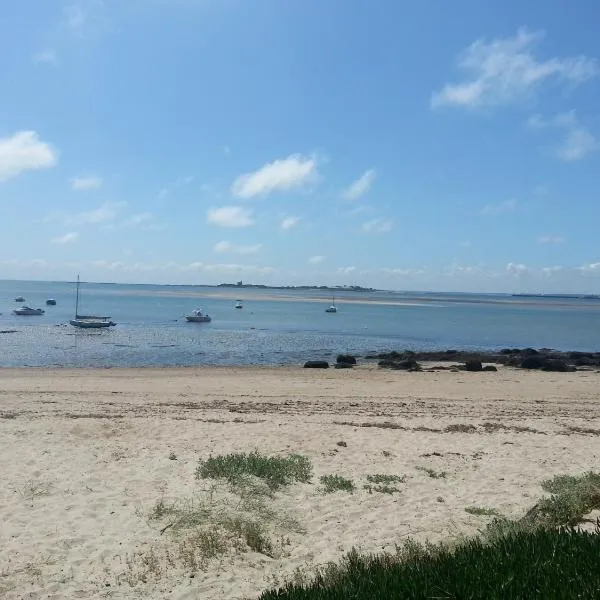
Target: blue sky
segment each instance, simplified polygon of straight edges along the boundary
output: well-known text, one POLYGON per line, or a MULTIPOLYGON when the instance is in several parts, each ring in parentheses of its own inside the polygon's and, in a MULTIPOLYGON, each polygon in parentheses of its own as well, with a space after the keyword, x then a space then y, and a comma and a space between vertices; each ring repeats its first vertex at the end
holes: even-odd
POLYGON ((0 22, 0 278, 71 279, 80 271, 84 280, 204 284, 239 280, 271 284, 352 284, 412 290, 600 292, 600 250, 596 236, 600 215, 600 54, 600 4, 595 0, 565 1, 391 0, 32 0, 5 5, 0 22))

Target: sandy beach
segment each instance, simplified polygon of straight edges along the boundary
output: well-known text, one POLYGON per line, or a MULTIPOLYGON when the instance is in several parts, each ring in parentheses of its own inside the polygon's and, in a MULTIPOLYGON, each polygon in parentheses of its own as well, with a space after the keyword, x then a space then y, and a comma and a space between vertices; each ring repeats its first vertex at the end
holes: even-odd
POLYGON ((319 371, 296 368, 194 368, 73 370, 9 369, 0 370, 0 443, 3 484, 0 489, 0 596, 10 599, 66 598, 251 599, 301 570, 335 560, 355 546, 365 551, 392 550, 408 538, 423 541, 451 540, 477 533, 492 517, 465 512, 468 507, 490 508, 507 517, 520 517, 543 493, 539 482, 556 474, 576 474, 597 468, 600 454, 600 373, 589 371, 570 373, 529 372, 500 366, 498 372, 394 372, 364 366, 350 371, 319 371), (159 503, 204 503, 213 513, 238 510, 234 496, 224 483, 194 478, 198 462, 211 456, 256 450, 268 455, 303 454, 313 465, 312 482, 286 486, 269 498, 272 557, 237 545, 191 569, 181 551, 184 533, 173 531, 166 520, 150 518, 159 503), (368 475, 381 473, 406 477, 392 494, 365 489, 368 475), (324 494, 318 477, 335 473, 354 480, 356 491, 324 494))

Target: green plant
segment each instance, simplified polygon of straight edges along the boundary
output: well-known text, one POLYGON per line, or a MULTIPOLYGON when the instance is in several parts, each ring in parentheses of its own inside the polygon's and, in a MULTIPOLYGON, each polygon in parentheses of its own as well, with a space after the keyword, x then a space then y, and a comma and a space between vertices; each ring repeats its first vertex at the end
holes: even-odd
POLYGON ((417 544, 395 555, 361 556, 354 550, 338 565, 331 565, 319 570, 311 583, 298 585, 290 584, 281 589, 263 593, 259 600, 370 600, 376 598, 404 598, 414 600, 424 600, 428 598, 453 598, 499 600, 514 598, 541 600, 552 598, 596 598, 600 583, 600 535, 570 530, 552 530, 543 528, 530 531, 520 531, 506 537, 501 537, 490 543, 477 539, 467 541, 453 548, 438 546, 423 547, 417 544))
POLYGON ((251 453, 236 453, 223 456, 209 457, 206 461, 201 461, 196 470, 196 478, 222 478, 232 483, 236 483, 245 477, 252 476, 265 480, 270 489, 275 490, 294 481, 309 482, 312 472, 312 468, 309 458, 299 455, 291 455, 287 457, 266 457, 255 451, 251 453))
POLYGON ((324 493, 332 493, 338 491, 346 491, 352 493, 355 489, 354 483, 350 480, 338 475, 325 475, 320 477, 320 482, 324 488, 324 493))
POLYGON ((445 478, 447 477, 448 473, 444 471, 438 472, 430 468, 422 467, 418 466, 420 467, 416 467, 416 469, 426 473, 429 477, 436 479, 445 478))
POLYGON ((168 456, 169 460, 173 460, 171 461, 177 460, 177 456, 174 451, 171 451, 168 456))
POLYGON ((402 483, 406 482, 406 476, 402 476, 385 474, 375 474, 371 475, 367 475, 366 478, 369 483, 379 484, 402 483))
POLYGON ((367 490, 369 494, 376 492, 388 494, 393 494, 401 491, 396 487, 385 485, 376 485, 364 484, 363 489, 367 490))
POLYGON ((465 512, 473 515, 484 516, 501 516, 495 509, 491 508, 479 507, 471 506, 464 508, 465 512))

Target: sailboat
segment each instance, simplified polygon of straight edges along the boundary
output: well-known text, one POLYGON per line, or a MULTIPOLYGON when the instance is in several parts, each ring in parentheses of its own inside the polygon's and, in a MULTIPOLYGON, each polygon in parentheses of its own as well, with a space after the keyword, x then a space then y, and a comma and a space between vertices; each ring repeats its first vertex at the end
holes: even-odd
POLYGON ((332 303, 325 311, 325 312, 330 313, 337 313, 337 308, 335 305, 335 298, 333 295, 332 299, 332 303))
POLYGON ((79 328, 98 329, 111 327, 116 325, 116 323, 112 321, 110 317, 87 315, 81 315, 78 313, 79 299, 80 277, 77 275, 76 298, 75 317, 69 321, 71 325, 79 328))

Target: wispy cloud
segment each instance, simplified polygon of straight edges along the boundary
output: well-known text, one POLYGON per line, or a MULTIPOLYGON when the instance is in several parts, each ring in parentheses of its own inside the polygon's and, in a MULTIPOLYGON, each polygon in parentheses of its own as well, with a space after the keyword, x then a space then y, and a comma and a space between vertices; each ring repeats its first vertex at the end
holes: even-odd
POLYGON ((214 264, 199 262, 195 262, 179 267, 183 271, 200 271, 208 273, 223 274, 251 274, 270 275, 275 273, 275 269, 271 267, 251 265, 231 264, 214 264))
POLYGON ((32 55, 31 59, 34 64, 39 65, 50 65, 55 67, 59 65, 58 57, 55 51, 51 48, 47 48, 37 52, 32 55))
POLYGON ((222 207, 209 209, 207 213, 207 222, 211 224, 223 227, 236 228, 241 228, 250 226, 254 224, 254 219, 251 210, 236 206, 224 206, 222 207))
POLYGON ((498 203, 485 205, 481 210, 481 214, 486 216, 497 215, 508 213, 515 211, 518 206, 518 202, 514 199, 503 201, 498 203))
POLYGON ((600 262, 596 262, 594 263, 588 263, 581 266, 576 269, 585 275, 591 275, 600 274, 600 262))
POLYGON ((558 245, 564 243, 565 239, 561 236, 555 236, 548 235, 544 236, 540 236, 537 241, 539 244, 552 245, 558 245))
POLYGON ((308 260, 308 264, 315 265, 320 264, 324 262, 326 257, 321 255, 314 255, 316 256, 311 256, 308 260))
POLYGON ((316 158, 303 156, 299 154, 295 154, 283 159, 279 159, 264 165, 258 170, 241 175, 232 183, 231 192, 233 196, 244 199, 265 196, 275 192, 283 192, 304 187, 315 182, 318 176, 316 158))
POLYGON ((287 217, 286 217, 281 221, 280 228, 284 230, 288 230, 293 228, 297 226, 301 220, 300 217, 293 216, 289 216, 287 217))
POLYGON ((233 254, 246 255, 257 254, 262 248, 262 244, 248 245, 236 245, 228 241, 221 241, 216 244, 213 248, 213 252, 224 254, 233 254))
POLYGON ((367 233, 387 233, 391 231, 393 227, 393 221, 388 219, 377 218, 364 222, 362 226, 362 230, 367 233))
POLYGON ((527 274, 531 271, 526 265, 519 263, 516 264, 511 262, 506 265, 506 272, 516 277, 520 277, 527 274))
POLYGON ((349 266, 345 267, 342 267, 338 268, 338 273, 345 276, 353 274, 356 270, 356 266, 349 266))
POLYGON ((21 131, 8 137, 0 138, 0 182, 8 180, 28 170, 36 170, 54 167, 58 162, 58 152, 49 144, 40 140, 38 134, 33 131, 21 131))
POLYGON ((369 169, 349 186, 349 187, 342 192, 342 196, 344 199, 353 201, 358 199, 368 192, 374 181, 376 176, 376 171, 373 169, 369 169))
POLYGON ((90 24, 99 19, 104 6, 103 0, 77 0, 63 8, 63 23, 67 30, 73 35, 77 37, 82 37, 90 24))
POLYGON ((567 113, 561 113, 550 119, 545 119, 539 115, 534 115, 528 119, 528 124, 530 128, 539 130, 549 128, 562 129, 565 133, 565 137, 561 144, 555 148, 555 155, 562 160, 569 162, 583 159, 587 154, 600 149, 600 144, 590 131, 580 124, 575 111, 574 110, 567 113))
POLYGON ((90 176, 86 177, 75 177, 70 180, 70 185, 72 190, 77 191, 86 191, 95 189, 99 189, 103 184, 102 178, 95 176, 90 176))
POLYGON ((154 230, 161 229, 162 227, 154 223, 154 214, 150 212, 145 212, 141 213, 134 214, 128 217, 124 222, 125 225, 131 227, 140 227, 147 230, 154 230))
POLYGON ((464 51, 458 63, 459 67, 471 75, 461 83, 450 83, 432 95, 431 104, 434 109, 444 105, 468 108, 510 104, 532 95, 545 82, 552 80, 573 85, 579 84, 597 75, 600 71, 597 61, 593 58, 582 56, 538 60, 533 52, 536 43, 545 37, 544 31, 533 32, 522 27, 514 37, 496 39, 489 41, 482 39, 477 40, 464 51))
POLYGON ((422 269, 397 268, 381 268, 380 271, 385 274, 394 276, 407 277, 424 274, 426 272, 422 269))
POLYGON ((127 204, 124 202, 106 202, 98 208, 91 211, 87 211, 79 213, 71 217, 67 218, 67 223, 74 224, 98 224, 112 221, 116 218, 120 211, 127 204))
POLYGON ((176 189, 190 185, 194 180, 194 176, 183 176, 176 179, 175 181, 161 189, 158 193, 158 198, 162 200, 172 193, 176 189))
POLYGON ((62 236, 51 239, 51 243, 56 244, 63 245, 72 243, 76 242, 79 238, 79 232, 69 232, 62 236))

